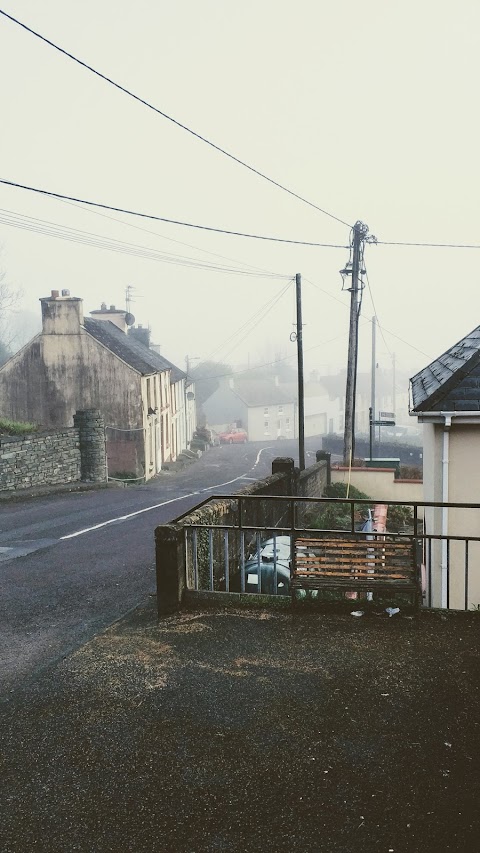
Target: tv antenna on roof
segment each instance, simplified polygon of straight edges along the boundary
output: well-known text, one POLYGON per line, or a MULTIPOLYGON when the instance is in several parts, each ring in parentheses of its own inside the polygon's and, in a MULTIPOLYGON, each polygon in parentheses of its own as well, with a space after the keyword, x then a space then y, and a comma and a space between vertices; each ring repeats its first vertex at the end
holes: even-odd
POLYGON ((131 306, 132 302, 134 302, 139 298, 143 298, 138 294, 133 298, 132 292, 136 290, 135 286, 129 284, 125 289, 125 307, 127 313, 131 313, 131 306))

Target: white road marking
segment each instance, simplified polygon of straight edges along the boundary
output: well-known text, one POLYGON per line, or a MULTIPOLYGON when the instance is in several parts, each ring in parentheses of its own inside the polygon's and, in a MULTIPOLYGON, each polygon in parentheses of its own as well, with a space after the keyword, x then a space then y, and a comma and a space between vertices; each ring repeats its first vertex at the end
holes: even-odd
POLYGON ((261 455, 264 451, 273 449, 273 446, 267 446, 269 447, 261 448, 258 453, 256 460, 253 466, 253 469, 255 469, 259 463, 261 455))
MULTIPOLYGON (((125 515, 113 518, 103 522, 60 537, 58 541, 66 540, 94 531, 115 523, 122 522, 142 514, 178 501, 204 493, 221 487, 226 486, 243 479, 252 479, 245 475, 241 475, 231 480, 204 488, 203 489, 179 496, 125 515)), ((257 457, 256 466, 261 450, 257 457)))

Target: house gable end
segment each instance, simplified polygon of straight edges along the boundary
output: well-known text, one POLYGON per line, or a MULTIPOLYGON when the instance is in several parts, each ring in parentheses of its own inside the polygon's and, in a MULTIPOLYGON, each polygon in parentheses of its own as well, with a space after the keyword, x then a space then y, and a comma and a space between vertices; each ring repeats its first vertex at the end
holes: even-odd
POLYGON ((480 325, 463 339, 418 373, 410 380, 413 406, 412 413, 429 411, 452 410, 478 410, 478 398, 480 394, 480 388, 477 384, 476 370, 480 363, 480 325), (468 409, 468 402, 473 403, 472 408, 468 409))
POLYGON ((480 353, 470 370, 466 373, 463 369, 460 375, 456 374, 456 383, 450 383, 450 387, 442 389, 444 392, 440 398, 433 403, 433 410, 454 411, 480 411, 480 353))

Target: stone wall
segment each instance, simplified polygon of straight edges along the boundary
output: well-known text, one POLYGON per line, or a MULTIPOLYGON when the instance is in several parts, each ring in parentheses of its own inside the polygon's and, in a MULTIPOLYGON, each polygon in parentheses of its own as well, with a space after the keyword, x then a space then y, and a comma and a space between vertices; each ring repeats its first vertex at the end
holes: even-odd
POLYGON ((328 482, 328 461, 320 460, 313 465, 301 472, 298 477, 296 493, 298 497, 305 497, 320 498, 324 496, 326 487, 328 482))
POLYGON ((36 487, 65 484, 83 481, 106 482, 105 457, 105 432, 103 418, 94 409, 75 413, 76 425, 58 430, 51 430, 20 437, 0 436, 0 491, 14 492, 36 487))

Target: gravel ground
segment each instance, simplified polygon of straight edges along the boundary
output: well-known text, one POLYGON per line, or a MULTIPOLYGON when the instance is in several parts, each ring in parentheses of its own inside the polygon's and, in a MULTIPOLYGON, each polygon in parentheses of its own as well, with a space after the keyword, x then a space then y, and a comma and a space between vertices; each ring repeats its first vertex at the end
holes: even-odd
POLYGON ((153 600, 121 620, 39 678, 8 695, 1 708, 2 754, 1 767, 3 851, 100 852, 112 851, 205 853, 211 851, 281 851, 355 853, 418 851, 476 853, 480 849, 479 710, 479 615, 424 613, 418 623, 400 615, 353 618, 347 614, 271 612, 248 610, 188 612, 156 622, 153 600))

